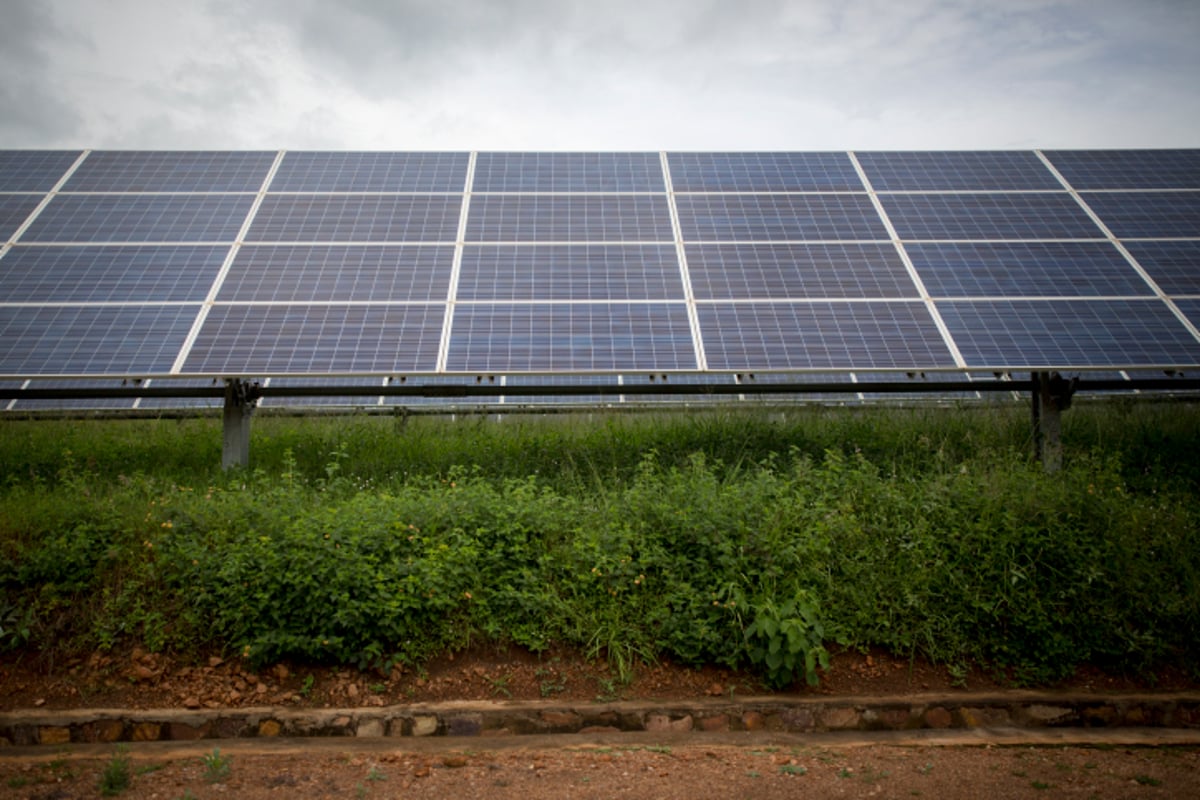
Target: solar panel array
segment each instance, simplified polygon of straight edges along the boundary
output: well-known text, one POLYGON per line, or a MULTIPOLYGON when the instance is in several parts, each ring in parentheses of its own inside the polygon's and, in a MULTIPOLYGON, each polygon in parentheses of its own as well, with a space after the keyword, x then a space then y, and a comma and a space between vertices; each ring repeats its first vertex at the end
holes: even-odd
POLYGON ((224 377, 376 385, 400 375, 415 381, 465 381, 481 374, 505 384, 642 381, 669 373, 729 383, 743 373, 805 373, 811 376, 943 371, 963 376, 1012 371, 1186 369, 1200 365, 1200 150, 739 153, 577 153, 0 151, 0 381, 49 386, 48 381, 193 381, 224 377))

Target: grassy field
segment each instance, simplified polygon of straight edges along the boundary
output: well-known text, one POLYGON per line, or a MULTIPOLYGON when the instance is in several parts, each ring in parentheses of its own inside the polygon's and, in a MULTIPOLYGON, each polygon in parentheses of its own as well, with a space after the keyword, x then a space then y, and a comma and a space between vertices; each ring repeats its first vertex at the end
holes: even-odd
POLYGON ((1085 663, 1147 677, 1163 667, 1200 663, 1200 405, 1114 402, 1078 405, 1064 416, 1065 469, 1048 477, 1031 461, 1028 411, 1023 405, 924 409, 821 409, 491 418, 369 417, 255 419, 251 471, 221 473, 219 420, 0 421, 0 650, 81 652, 138 643, 186 655, 236 651, 263 663, 279 659, 348 664, 414 663, 479 639, 512 642, 538 650, 559 642, 607 659, 621 672, 648 658, 754 667, 773 683, 812 679, 832 643, 927 657, 954 670, 973 664, 1006 671, 1022 684, 1047 684, 1085 663))

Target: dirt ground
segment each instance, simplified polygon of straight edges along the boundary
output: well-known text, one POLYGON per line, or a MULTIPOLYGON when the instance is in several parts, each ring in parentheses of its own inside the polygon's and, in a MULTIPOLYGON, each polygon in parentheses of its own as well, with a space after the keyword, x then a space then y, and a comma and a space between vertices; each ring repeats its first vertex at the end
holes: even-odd
MULTIPOLYGON (((777 745, 697 734, 668 744, 645 735, 608 741, 423 741, 389 740, 368 745, 352 741, 292 742, 292 749, 266 753, 241 742, 192 745, 190 750, 168 749, 169 742, 128 747, 130 785, 115 796, 161 800, 216 798, 521 798, 613 798, 978 797, 1184 798, 1200 797, 1200 747, 1056 746, 945 746, 812 742, 801 738, 777 745)), ((476 648, 437 660, 419 672, 330 669, 279 663, 255 670, 235 659, 209 658, 192 665, 136 648, 121 654, 95 654, 55 664, 29 656, 0 661, 0 710, 135 707, 212 708, 273 705, 338 708, 458 700, 555 700, 574 703, 766 694, 766 689, 751 675, 713 668, 695 669, 664 663, 640 667, 626 684, 606 666, 562 651, 537 655, 510 648, 476 648)), ((872 653, 836 653, 818 688, 792 687, 783 694, 884 695, 1012 688, 1004 676, 973 672, 954 676, 943 667, 872 653)), ((21 757, 0 750, 0 798, 55 800, 98 797, 106 771, 114 771, 120 750, 95 747, 21 757)), ((1183 675, 1163 674, 1151 685, 1083 669, 1056 689, 1096 692, 1196 688, 1183 675)))

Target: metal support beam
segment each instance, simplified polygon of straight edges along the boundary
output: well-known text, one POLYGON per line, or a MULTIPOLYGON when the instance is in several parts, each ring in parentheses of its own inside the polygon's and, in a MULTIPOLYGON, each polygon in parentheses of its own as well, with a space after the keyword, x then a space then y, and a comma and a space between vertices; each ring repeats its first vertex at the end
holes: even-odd
POLYGON ((228 379, 225 386, 223 417, 223 440, 222 469, 245 468, 249 463, 250 420, 252 412, 257 400, 256 386, 239 379, 228 379))
POLYGON ((1033 384, 1031 405, 1036 459, 1042 463, 1045 472, 1052 473, 1059 471, 1062 466, 1063 453, 1061 439, 1061 412, 1070 407, 1072 396, 1076 388, 1077 379, 1067 380, 1055 372, 1036 372, 1031 375, 1033 384))

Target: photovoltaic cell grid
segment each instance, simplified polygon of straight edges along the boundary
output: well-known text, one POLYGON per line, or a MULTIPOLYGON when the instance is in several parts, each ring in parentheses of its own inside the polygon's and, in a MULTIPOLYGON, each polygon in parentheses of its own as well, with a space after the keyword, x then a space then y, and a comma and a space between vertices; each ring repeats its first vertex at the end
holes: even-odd
POLYGON ((1053 239, 1102 239, 1102 233, 1077 203, 1067 194, 1010 193, 1005 194, 884 194, 879 197, 899 237, 906 240, 1053 239))
POLYGON ((276 156, 274 152, 95 151, 90 153, 64 186, 64 192, 175 192, 184 193, 211 192, 226 193, 259 191, 276 156))
POLYGON ((801 195, 774 194, 695 194, 678 196, 676 201, 683 239, 692 242, 744 241, 857 240, 888 240, 888 233, 867 195, 833 194, 801 195))
POLYGON ((865 188, 847 154, 838 152, 812 153, 669 153, 667 157, 674 192, 837 192, 841 191, 862 192, 865 188))
POLYGON ((106 306, 0 307, 0 374, 27 375, 50 374, 151 374, 169 371, 199 310, 197 305, 142 306, 106 306))
POLYGON ((454 255, 453 246, 416 245, 376 246, 350 245, 248 245, 240 248, 217 297, 218 302, 402 302, 433 302, 446 300, 454 255))
POLYGON ((4 285, 4 303, 199 302, 204 300, 226 257, 228 246, 58 246, 13 248, 0 262, 4 285))
POLYGON ((610 303, 598 304, 459 305, 454 320, 446 369, 453 372, 619 372, 629 370, 697 370, 686 306, 682 303, 610 303))
POLYGON ((1045 156, 1076 190, 1131 189, 1200 189, 1200 150, 1165 149, 1161 150, 1108 150, 1046 151, 1045 156))
POLYGON ((1034 367, 1071 368, 1200 364, 1200 343, 1183 327, 1166 306, 1157 300, 1076 300, 1014 301, 947 301, 937 305, 968 366, 984 368, 1018 364, 1034 367))
POLYGON ((417 193, 460 192, 464 191, 469 158, 469 153, 401 152, 323 152, 289 151, 284 156, 270 186, 271 192, 346 192, 417 193))
POLYGON ((226 375, 273 375, 287 374, 432 372, 435 368, 444 312, 444 305, 295 305, 260 306, 214 305, 184 365, 184 372, 226 375))
POLYGON ((1164 292, 1175 295, 1200 295, 1200 240, 1187 241, 1139 241, 1126 243, 1126 247, 1139 263, 1164 292))
POLYGON ((472 197, 467 223, 466 241, 474 242, 673 242, 669 207, 663 195, 485 195, 472 197))
POLYGON ((139 243, 234 242, 253 201, 250 195, 75 195, 63 194, 53 198, 21 238, 21 243, 139 243))
POLYGON ((248 242, 364 242, 397 243, 413 242, 432 243, 455 241, 462 202, 460 197, 452 195, 268 195, 264 199, 247 234, 248 242))
POLYGON ((1032 151, 966 151, 960 152, 860 152, 855 154, 873 188, 877 191, 1001 191, 1024 190, 1059 190, 1063 188, 1032 151))
POLYGON ((708 367, 719 370, 764 369, 889 369, 954 367, 953 357, 941 338, 926 307, 922 303, 900 301, 863 303, 814 301, 805 303, 752 303, 746 302, 699 305, 697 312, 705 339, 708 367))
POLYGON ((457 295, 459 301, 571 300, 684 300, 684 290, 675 247, 670 245, 569 245, 470 245, 463 250, 457 295))
POLYGON ((50 191, 80 155, 80 151, 0 151, 0 192, 29 192, 44 193, 50 191))
POLYGON ((1115 247, 1106 242, 983 242, 908 244, 906 251, 931 297, 1033 297, 1144 296, 1153 294, 1153 290, 1136 272, 1115 247))
POLYGON ((1200 191, 1145 192, 1129 191, 1120 193, 1096 192, 1083 193, 1082 197, 1116 237, 1129 239, 1200 238, 1200 191))
POLYGON ((479 193, 500 192, 580 192, 613 193, 664 192, 665 186, 659 153, 570 153, 482 152, 477 155, 472 190, 479 193))
POLYGON ((752 244, 687 245, 686 250, 690 277, 696 299, 877 298, 917 297, 917 290, 894 245, 865 243, 809 244, 756 243, 752 244))

